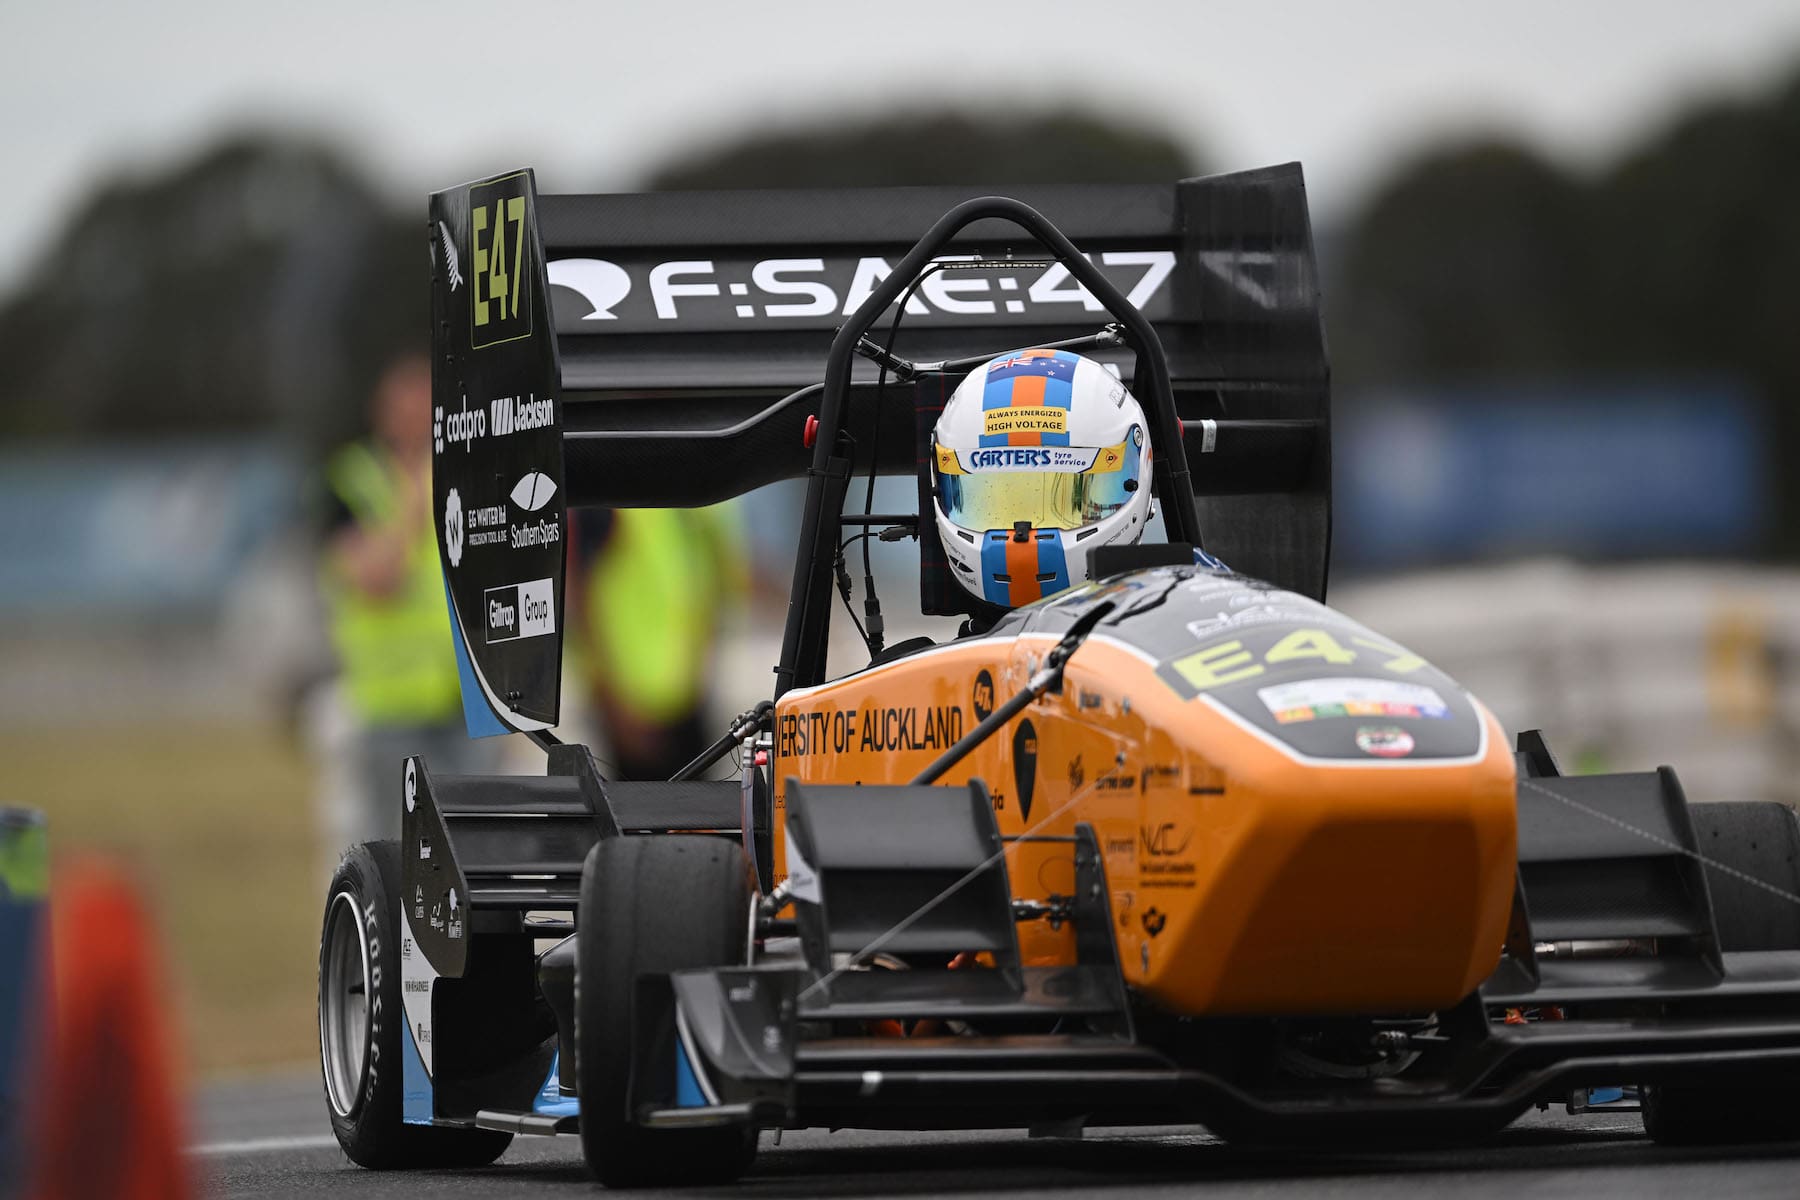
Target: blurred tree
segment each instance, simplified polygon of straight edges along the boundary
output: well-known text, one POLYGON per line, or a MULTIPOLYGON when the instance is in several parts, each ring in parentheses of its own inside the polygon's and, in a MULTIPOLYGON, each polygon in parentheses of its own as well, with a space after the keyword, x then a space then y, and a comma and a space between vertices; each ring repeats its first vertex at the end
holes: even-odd
POLYGON ((1403 168, 1369 205, 1350 233, 1339 287, 1326 296, 1336 371, 1346 381, 1449 376, 1563 366, 1576 351, 1572 344, 1585 335, 1575 320, 1590 268, 1583 245, 1584 202, 1579 188, 1544 160, 1518 145, 1491 142, 1430 154, 1403 168))
POLYGON ((648 186, 653 189, 751 188, 1074 182, 1164 182, 1201 173, 1197 158, 1163 131, 1069 110, 1045 114, 1012 113, 975 116, 956 111, 909 113, 851 121, 823 121, 804 127, 762 132, 678 158, 652 173, 648 186))
MULTIPOLYGON (((1771 447, 1800 446, 1800 288, 1800 228, 1792 198, 1800 192, 1800 73, 1783 87, 1753 103, 1712 103, 1687 111, 1657 136, 1591 181, 1573 178, 1520 147, 1489 143, 1446 150, 1415 160, 1378 191, 1347 231, 1340 266, 1326 294, 1336 372, 1347 400, 1377 384, 1604 374, 1722 374, 1741 379, 1762 393, 1769 414, 1771 447)), ((1777 502, 1771 551, 1784 559, 1800 558, 1800 477, 1774 462, 1777 502)))
POLYGON ((18 400, 0 408, 0 428, 9 435, 130 437, 145 434, 274 428, 316 449, 343 436, 362 418, 364 392, 393 346, 425 329, 422 251, 417 227, 388 215, 372 192, 331 149, 290 137, 241 135, 151 179, 116 176, 68 215, 62 230, 0 311, 0 393, 18 400))

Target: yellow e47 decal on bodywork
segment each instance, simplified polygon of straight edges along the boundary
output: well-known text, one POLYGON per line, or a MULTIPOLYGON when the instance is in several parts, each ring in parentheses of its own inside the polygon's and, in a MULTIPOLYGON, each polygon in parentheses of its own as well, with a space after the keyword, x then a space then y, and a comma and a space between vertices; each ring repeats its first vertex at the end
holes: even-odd
POLYGON ((1315 661, 1341 666, 1376 660, 1384 670, 1404 675, 1425 666, 1425 660, 1400 648, 1358 636, 1349 637, 1347 646, 1325 629, 1303 628, 1289 632, 1260 653, 1246 648, 1242 639, 1233 639, 1218 643, 1170 661, 1169 666, 1198 692, 1262 675, 1270 668, 1298 661, 1315 661))

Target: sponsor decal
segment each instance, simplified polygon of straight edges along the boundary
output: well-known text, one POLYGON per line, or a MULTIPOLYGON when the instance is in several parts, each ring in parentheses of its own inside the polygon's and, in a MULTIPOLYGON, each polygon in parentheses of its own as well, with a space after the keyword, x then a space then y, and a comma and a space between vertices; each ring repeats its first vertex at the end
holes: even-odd
POLYGON ((1107 836, 1103 851, 1108 858, 1121 858, 1136 861, 1137 838, 1129 836, 1121 837, 1107 836))
POLYGON ((1355 742, 1357 748, 1372 756, 1386 758, 1404 757, 1412 752, 1416 743, 1410 733, 1398 726, 1363 726, 1356 729, 1355 742))
MULTIPOLYGON (((628 329, 643 329, 681 320, 719 323, 755 320, 802 322, 825 329, 853 313, 894 269, 886 257, 864 256, 855 259, 803 257, 729 261, 690 259, 622 264, 595 258, 555 259, 545 264, 549 283, 578 297, 576 319, 622 321, 628 329)), ((1061 323, 1071 320, 1068 305, 1099 314, 1103 306, 1059 263, 1045 267, 994 261, 980 268, 930 274, 905 306, 910 316, 1013 317, 1061 323)), ((1177 261, 1173 250, 1116 250, 1090 256, 1139 309, 1160 298, 1177 261)), ((484 229, 498 228, 497 220, 513 220, 510 206, 496 218, 492 201, 471 191, 472 212, 486 212, 484 229)), ((505 265, 509 287, 514 258, 524 257, 525 242, 509 223, 505 265)), ((490 244, 483 233, 476 243, 477 296, 486 297, 480 279, 493 265, 479 256, 490 244)), ((511 185, 507 179, 489 187, 511 185)))
POLYGON ((462 443, 466 452, 470 449, 473 441, 486 435, 488 427, 488 413, 479 406, 472 410, 468 407, 468 400, 466 394, 461 397, 461 406, 459 410, 445 414, 440 406, 434 413, 434 449, 441 454, 443 445, 462 443))
POLYGON ((1192 840, 1193 829, 1179 829, 1172 821, 1140 827, 1141 865, 1141 886, 1148 888, 1166 888, 1189 889, 1195 887, 1195 864, 1180 858, 1192 840))
POLYGON ((465 511, 464 522, 466 531, 465 540, 468 546, 493 545, 505 545, 507 537, 508 510, 504 504, 492 504, 469 509, 465 511))
POLYGON ((486 642, 491 643, 552 634, 556 632, 552 579, 544 578, 528 582, 504 586, 485 590, 483 607, 486 620, 486 642))
POLYGON ((1182 768, 1178 763, 1151 764, 1144 767, 1140 776, 1142 788, 1146 790, 1152 787, 1171 787, 1179 785, 1182 775, 1182 768))
POLYGON ((462 444, 467 453, 474 441, 486 437, 499 437, 556 425, 556 406, 553 398, 539 398, 532 394, 502 397, 471 409, 466 394, 461 397, 459 410, 446 414, 442 406, 434 406, 433 429, 433 452, 441 455, 446 445, 462 444))
POLYGON ((1022 820, 1029 821, 1035 783, 1038 754, 1038 743, 1036 731, 1031 721, 1027 719, 1020 722, 1012 742, 1014 777, 1019 800, 1019 809, 1022 820))
POLYGON ((1104 697, 1102 693, 1092 692, 1081 689, 1078 693, 1078 708, 1083 711, 1099 709, 1103 705, 1104 697))
POLYGON ((432 856, 432 848, 430 842, 427 838, 421 837, 418 844, 418 856, 421 861, 430 860, 432 856))
MULTIPOLYGON (((1099 451, 1091 448, 1045 447, 995 447, 959 452, 961 469, 944 473, 963 473, 979 471, 1033 471, 1084 472, 1092 466, 1099 451)), ((1004 412, 1015 412, 1023 410, 993 410, 989 416, 1004 412)), ((940 448, 940 459, 948 452, 940 448)))
MULTIPOLYGON (((1404 676, 1425 666, 1425 660, 1397 647, 1339 630, 1347 636, 1342 640, 1328 629, 1309 627, 1291 631, 1260 652, 1248 648, 1237 638, 1216 643, 1167 662, 1164 666, 1196 692, 1264 675, 1266 671, 1313 660, 1333 667, 1371 662, 1384 670, 1404 676)), ((1218 628, 1213 622, 1199 622, 1197 626, 1211 633, 1218 628)), ((1229 581, 1218 582, 1229 587, 1229 581)))
POLYGON ((527 228, 526 175, 521 173, 469 188, 471 223, 471 348, 476 349, 530 337, 532 323, 531 273, 526 264, 535 243, 527 228))
POLYGON ((1017 406, 991 409, 984 413, 984 434, 991 436, 1016 433, 1049 433, 1062 434, 1067 432, 1067 410, 1062 408, 1017 406))
POLYGON ((1151 858, 1174 857, 1184 852, 1192 837, 1192 829, 1178 832, 1174 822, 1163 822, 1154 826, 1141 826, 1140 831, 1140 840, 1146 856, 1151 858))
POLYGON ((1225 791, 1225 779, 1224 772, 1215 766, 1199 762, 1190 763, 1188 794, 1192 796, 1207 795, 1222 795, 1225 791))
POLYGON ((450 914, 447 924, 447 936, 451 939, 461 939, 463 932, 463 924, 460 914, 459 898, 453 886, 448 893, 447 900, 450 914))
POLYGON ((445 222, 439 220, 438 225, 441 245, 446 267, 446 274, 450 289, 454 293, 463 283, 457 250, 452 236, 445 222))
POLYGON ((447 556, 452 567, 460 566, 464 547, 464 527, 462 507, 458 490, 452 486, 446 497, 444 519, 444 543, 447 556))
POLYGON ((510 526, 511 548, 515 550, 537 546, 550 546, 559 542, 561 538, 560 524, 552 521, 542 520, 524 525, 510 526))
POLYGON ((925 749, 946 749, 960 739, 963 733, 963 712, 959 706, 934 706, 925 708, 894 708, 863 712, 858 749, 866 750, 925 749))
POLYGON ((490 428, 493 436, 497 437, 556 425, 555 401, 550 398, 537 398, 533 392, 523 396, 502 397, 489 403, 490 428))
POLYGON ((534 512, 544 507, 554 496, 556 489, 555 481, 541 471, 531 471, 524 475, 514 486, 510 494, 511 501, 523 510, 534 512))
POLYGON ((1158 936, 1163 930, 1166 924, 1166 915, 1153 905, 1143 912, 1141 919, 1144 930, 1152 938, 1158 936))
MULTIPOLYGON (((417 785, 416 776, 416 759, 410 757, 405 760, 404 777, 404 799, 406 811, 411 812, 415 810, 417 785)), ((422 849, 421 858, 428 857, 428 852, 422 849)))
POLYGON ((631 278, 624 269, 611 262, 595 259, 564 259, 550 261, 546 267, 549 284, 570 289, 580 295, 592 310, 583 315, 582 320, 618 320, 617 314, 612 311, 631 291, 631 278))
POLYGON ((367 997, 369 1005, 368 1021, 370 1025, 369 1048, 370 1058, 367 1069, 367 1085, 364 1098, 364 1103, 373 1103, 376 1084, 381 1075, 379 1063, 382 1040, 383 1000, 380 936, 377 904, 372 899, 366 902, 364 917, 368 947, 370 976, 367 997))
POLYGON ((973 688, 972 706, 978 721, 984 720, 992 713, 995 702, 995 688, 993 679, 989 671, 984 668, 976 676, 973 688))
POLYGON ((827 752, 847 752, 853 744, 858 727, 855 710, 834 710, 783 714, 777 718, 776 739, 776 753, 783 756, 805 756, 827 752))
POLYGON ((787 882, 789 886, 789 893, 796 900, 817 904, 822 903, 822 891, 817 874, 805 858, 799 841, 789 829, 786 841, 787 882))
POLYGON ((959 705, 858 710, 827 710, 779 714, 776 720, 776 753, 783 756, 805 756, 829 752, 844 753, 849 751, 942 750, 954 744, 963 735, 963 711, 959 705))
POLYGON ((1079 789, 1085 781, 1085 769, 1082 757, 1079 753, 1070 761, 1068 768, 1068 778, 1071 791, 1079 789))
POLYGON ((1261 688, 1256 693, 1279 724, 1287 724, 1339 717, 1386 717, 1448 719, 1452 713, 1437 692, 1429 687, 1395 680, 1347 677, 1326 677, 1261 688))
POLYGON ((1115 774, 1099 776, 1094 785, 1098 790, 1107 791, 1120 791, 1135 790, 1138 785, 1137 775, 1133 773, 1115 774))

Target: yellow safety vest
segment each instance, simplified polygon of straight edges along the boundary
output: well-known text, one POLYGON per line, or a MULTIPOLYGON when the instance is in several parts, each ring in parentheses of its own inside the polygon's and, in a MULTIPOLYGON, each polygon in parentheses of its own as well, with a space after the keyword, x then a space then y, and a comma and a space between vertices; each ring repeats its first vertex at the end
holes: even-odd
POLYGON ((722 609, 727 599, 743 589, 744 559, 724 506, 707 509, 632 509, 615 511, 613 528, 604 548, 587 569, 584 622, 590 642, 586 663, 596 683, 640 719, 663 724, 685 717, 702 703, 722 609))
MULTIPOLYGON (((460 710, 459 680, 453 650, 443 581, 433 527, 428 521, 408 547, 405 578, 396 594, 378 598, 366 596, 326 567, 324 589, 330 612, 331 634, 349 701, 357 716, 370 725, 427 725, 452 719, 460 710)), ((361 527, 377 528, 398 518, 400 473, 390 459, 360 442, 338 452, 327 465, 327 481, 361 527)))

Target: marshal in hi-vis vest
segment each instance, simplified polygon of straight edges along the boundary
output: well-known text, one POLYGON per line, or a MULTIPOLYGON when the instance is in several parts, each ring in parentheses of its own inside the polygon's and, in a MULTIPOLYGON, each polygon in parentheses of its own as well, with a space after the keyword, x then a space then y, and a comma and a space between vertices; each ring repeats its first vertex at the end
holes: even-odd
MULTIPOLYGON (((331 637, 340 662, 342 680, 352 709, 363 722, 373 725, 426 725, 455 720, 461 711, 458 675, 451 640, 445 593, 434 532, 428 520, 408 541, 405 576, 394 595, 371 598, 350 585, 326 564, 323 589, 330 609, 331 637)), ((399 472, 388 457, 360 442, 342 449, 327 465, 327 479, 332 490, 363 529, 378 528, 400 517, 399 472)))

